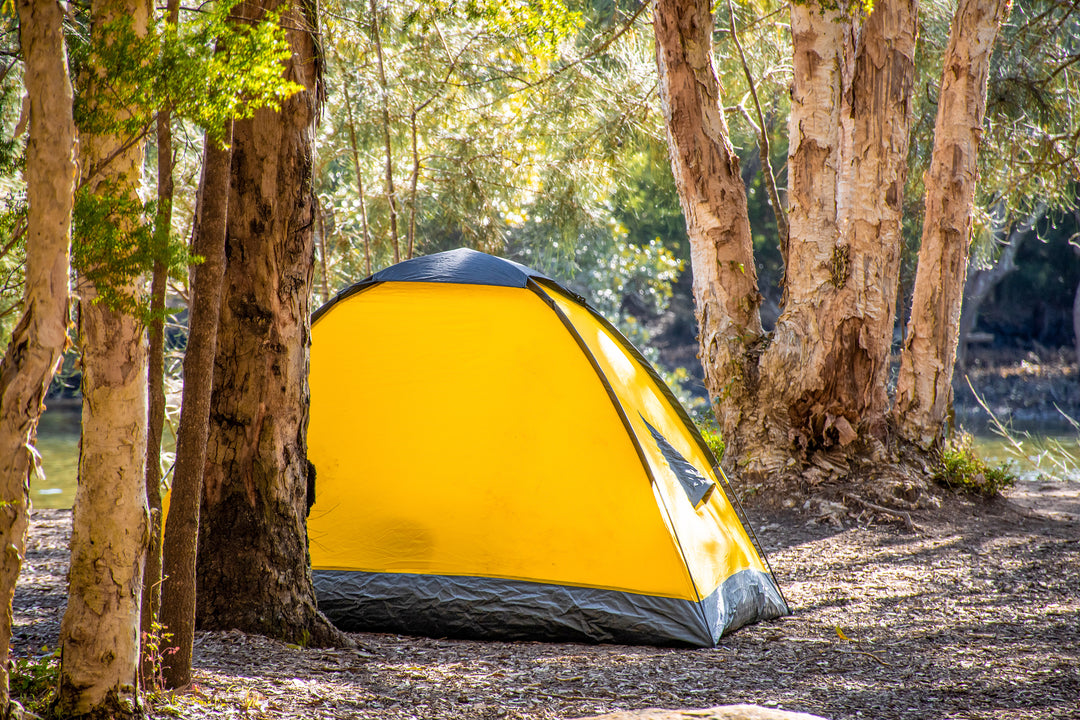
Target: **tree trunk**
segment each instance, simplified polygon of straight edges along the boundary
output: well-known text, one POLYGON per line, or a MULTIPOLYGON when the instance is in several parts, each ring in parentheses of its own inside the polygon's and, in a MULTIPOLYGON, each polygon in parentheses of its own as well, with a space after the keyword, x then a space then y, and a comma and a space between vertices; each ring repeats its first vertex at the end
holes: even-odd
POLYGON ((10 714, 9 675, 9 648, 12 631, 12 600, 25 553, 30 507, 29 490, 30 476, 39 465, 33 449, 45 394, 67 340, 70 232, 75 178, 75 128, 72 116, 72 94, 62 30, 63 8, 56 0, 20 0, 17 4, 26 91, 29 98, 29 135, 24 173, 28 206, 23 311, 0 366, 0 542, 6 550, 0 557, 0 718, 10 714))
MULTIPOLYGON (((147 352, 142 323, 131 315, 108 308, 92 281, 80 276, 79 344, 82 351, 82 383, 83 407, 78 486, 73 509, 68 604, 61 625, 61 664, 56 707, 62 717, 97 716, 129 717, 141 713, 138 689, 142 584, 149 529, 145 482, 147 403, 147 352)), ((84 191, 97 194, 109 193, 136 198, 144 159, 141 143, 123 149, 124 139, 112 134, 80 134, 84 191)), ((106 43, 109 24, 120 17, 130 18, 136 32, 145 34, 150 14, 149 2, 131 0, 124 2, 93 2, 91 40, 106 43)), ((91 77, 82 93, 89 105, 112 103, 104 80, 90 71, 91 77)), ((142 290, 139 280, 116 282, 123 294, 138 298, 142 290)), ((130 108, 108 107, 122 119, 130 108)), ((120 219, 121 230, 131 230, 130 219, 120 219)))
POLYGON ((698 323, 699 354, 705 373, 705 383, 727 443, 735 442, 745 406, 754 404, 757 371, 755 359, 747 351, 758 345, 763 335, 759 311, 761 297, 758 291, 745 190, 720 103, 720 90, 712 59, 713 18, 705 0, 658 0, 654 16, 660 96, 670 150, 669 154, 690 241, 696 318, 698 323))
POLYGON ((207 451, 208 427, 224 269, 231 158, 229 126, 220 140, 206 135, 200 213, 191 253, 204 259, 191 270, 188 342, 184 360, 184 381, 171 500, 164 544, 163 573, 164 577, 161 622, 172 635, 172 645, 177 651, 164 659, 165 686, 174 689, 190 685, 191 678, 196 598, 196 564, 201 494, 207 451))
POLYGON ((61 717, 113 715, 121 717, 137 714, 142 582, 149 529, 143 472, 146 447, 146 350, 138 320, 94 302, 98 295, 92 284, 82 280, 79 332, 83 366, 83 406, 78 485, 73 512, 68 602, 61 626, 62 661, 57 703, 61 717))
MULTIPOLYGON (((153 267, 151 287, 151 318, 148 330, 148 417, 147 434, 146 489, 150 520, 149 544, 144 572, 140 635, 143 640, 141 675, 145 690, 148 682, 153 682, 154 662, 145 652, 145 639, 153 633, 160 606, 162 571, 162 490, 161 451, 165 414, 164 363, 164 317, 168 275, 167 256, 171 230, 172 208, 174 191, 171 122, 171 110, 161 108, 156 119, 157 141, 157 189, 158 203, 154 243, 156 256, 153 267)), ((168 0, 166 21, 175 26, 178 21, 179 0, 168 0)))
POLYGON ((758 299, 748 229, 737 244, 711 229, 746 222, 745 196, 728 181, 731 174, 723 164, 726 130, 721 121, 709 46, 712 25, 705 1, 658 2, 654 25, 672 164, 689 229, 702 352, 708 386, 733 462, 756 473, 773 473, 809 460, 816 452, 846 447, 860 437, 875 443, 885 438, 885 381, 899 267, 901 194, 905 179, 917 7, 913 0, 879 1, 873 14, 861 25, 840 12, 797 3, 791 6, 794 66, 789 158, 790 242, 787 249, 784 308, 771 339, 763 340, 757 316, 758 299))
MULTIPOLYGON (((773 410, 768 416, 783 430, 772 434, 789 439, 778 458, 811 457, 817 452, 845 451, 869 444, 883 450, 887 401, 885 387, 899 269, 902 196, 911 116, 917 3, 912 0, 876 2, 873 13, 860 24, 835 11, 825 11, 813 5, 791 5, 795 77, 790 121, 789 178, 791 240, 785 284, 785 303, 771 344, 762 359, 765 394, 758 403, 773 410)), ((768 472, 779 469, 776 460, 760 468, 768 472)))
MULTIPOLYGON (((258 110, 253 118, 235 123, 225 271, 199 537, 197 624, 206 629, 236 628, 306 645, 324 645, 348 642, 316 609, 307 548, 306 515, 312 501, 314 476, 306 457, 308 389, 309 301, 313 278, 313 228, 315 204, 311 184, 317 76, 311 22, 296 6, 283 17, 293 51, 285 73, 306 88, 283 104, 282 112, 258 110)), ((267 8, 253 0, 240 6, 243 17, 261 17, 267 8)))
POLYGON ((1000 26, 1008 12, 1010 0, 961 0, 954 15, 944 62, 935 129, 934 147, 926 180, 925 217, 911 312, 901 357, 894 412, 897 428, 903 438, 927 449, 944 438, 946 414, 952 399, 951 383, 957 345, 959 317, 970 242, 976 178, 976 161, 986 104, 986 92, 990 55, 1000 26))

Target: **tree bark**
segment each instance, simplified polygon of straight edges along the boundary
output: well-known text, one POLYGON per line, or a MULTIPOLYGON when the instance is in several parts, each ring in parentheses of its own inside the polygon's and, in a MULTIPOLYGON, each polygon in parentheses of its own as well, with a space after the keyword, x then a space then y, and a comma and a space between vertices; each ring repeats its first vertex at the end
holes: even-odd
POLYGON ((208 428, 225 260, 225 242, 228 212, 231 153, 229 147, 231 132, 231 125, 220 140, 207 135, 205 143, 201 208, 191 253, 204 259, 191 270, 188 342, 184 360, 184 384, 170 507, 164 543, 163 572, 164 577, 161 622, 172 635, 171 646, 177 651, 164 658, 164 677, 167 688, 180 688, 191 684, 192 659, 196 600, 196 564, 201 494, 207 451, 208 428))
POLYGON ((12 631, 13 595, 25 554, 30 509, 29 486, 31 474, 40 466, 34 446, 44 397, 67 340, 70 231, 75 180, 75 128, 72 116, 72 94, 62 30, 63 9, 57 0, 20 0, 17 4, 26 91, 29 98, 29 137, 26 152, 25 178, 28 207, 23 311, 0 365, 0 546, 6 549, 0 556, 0 718, 10 715, 9 648, 12 631))
POLYGON ((709 45, 712 26, 705 1, 658 2, 654 21, 664 107, 673 167, 689 230, 703 365, 728 449, 727 456, 746 470, 767 475, 807 461, 817 452, 845 448, 858 438, 879 443, 885 436, 885 382, 899 268, 901 207, 911 113, 917 4, 912 0, 882 1, 862 24, 840 12, 802 3, 791 6, 794 64, 789 156, 790 242, 786 248, 785 306, 771 338, 763 338, 757 316, 758 299, 748 227, 736 243, 711 228, 746 224, 746 205, 738 175, 725 166, 728 150, 709 45))
POLYGON ((735 441, 745 407, 754 403, 757 370, 755 359, 747 352, 763 338, 759 309, 761 297, 758 291, 745 190, 720 103, 720 89, 712 58, 713 18, 705 0, 658 0, 654 16, 660 95, 670 151, 672 169, 690 239, 695 311, 698 324, 699 355, 705 372, 705 384, 726 441, 735 441))
MULTIPOLYGON (((872 442, 885 441, 888 400, 886 386, 900 264, 903 192, 906 180, 918 4, 915 0, 888 0, 875 3, 873 12, 861 23, 838 22, 844 54, 837 57, 842 84, 838 122, 840 163, 834 175, 830 168, 824 178, 814 176, 802 157, 792 165, 792 184, 798 188, 799 203, 826 209, 835 202, 832 218, 816 210, 818 227, 806 227, 795 233, 799 243, 790 250, 796 271, 786 282, 789 301, 777 325, 784 328, 774 342, 773 354, 790 355, 781 345, 793 339, 802 360, 801 391, 787 400, 790 415, 794 416, 809 447, 845 446, 859 438, 872 442), (853 39, 854 54, 848 62, 849 37, 853 39), (819 340, 806 349, 807 336, 819 340)), ((793 127, 805 127, 806 118, 793 110, 793 127)), ((808 56, 814 44, 808 40, 802 56, 808 56)), ((798 13, 814 11, 800 6, 798 13)))
POLYGON ((961 0, 954 15, 944 61, 935 130, 934 148, 926 178, 925 216, 911 312, 905 337, 893 413, 900 436, 926 449, 940 442, 944 438, 946 414, 952 399, 951 385, 958 335, 958 323, 967 264, 975 193, 977 152, 985 111, 990 56, 999 28, 1009 11, 1009 0, 961 0))
MULTIPOLYGON (((141 714, 138 682, 142 585, 149 527, 145 482, 147 403, 147 351, 142 322, 99 301, 99 287, 80 276, 79 344, 82 351, 82 383, 83 405, 78 484, 73 511, 68 603, 60 628, 61 662, 55 711, 64 717, 127 717, 141 714)), ((136 199, 144 156, 142 145, 113 134, 80 134, 84 190, 91 193, 125 194, 136 199)), ((146 33, 151 5, 143 0, 99 0, 91 4, 92 42, 110 42, 108 27, 120 17, 129 18, 136 33, 146 33)), ((101 105, 120 119, 134 109, 115 106, 97 69, 90 69, 86 87, 80 91, 90 106, 101 105)), ((142 284, 136 279, 115 283, 123 294, 138 298, 142 284)), ((120 219, 121 230, 131 230, 131 219, 120 219)))
MULTIPOLYGON (((141 677, 146 688, 148 682, 153 682, 154 662, 145 652, 145 639, 154 632, 154 623, 158 618, 161 596, 162 564, 162 490, 161 451, 165 414, 164 365, 164 319, 168 274, 167 257, 170 238, 174 189, 171 122, 171 110, 162 107, 156 118, 157 144, 157 188, 158 204, 154 242, 156 255, 151 280, 151 318, 148 330, 148 403, 146 489, 150 520, 149 544, 144 572, 140 638, 144 640, 141 652, 141 677)), ((179 0, 168 0, 165 20, 175 27, 178 21, 179 0)))
POLYGON ((784 306, 771 343, 762 358, 765 395, 757 399, 768 411, 765 427, 771 429, 770 444, 784 443, 770 461, 756 463, 761 470, 772 473, 794 457, 807 461, 818 451, 856 451, 867 445, 883 449, 887 403, 885 385, 899 271, 902 196, 910 125, 917 9, 915 0, 877 2, 873 12, 862 22, 812 4, 791 5, 794 69, 789 155, 789 217, 792 239, 788 251, 784 306))
MULTIPOLYGON (((61 717, 135 716, 139 713, 138 680, 142 583, 149 528, 144 479, 146 440, 146 351, 140 323, 133 317, 107 309, 103 303, 95 303, 97 292, 92 284, 81 279, 79 336, 83 362, 83 405, 78 486, 73 509, 68 604, 61 626, 60 641, 62 650, 57 705, 61 717)), ((136 285, 125 290, 137 292, 136 285)))
MULTIPOLYGON (((317 94, 313 29, 296 4, 283 18, 293 52, 285 73, 305 89, 285 102, 280 113, 259 109, 253 118, 235 123, 225 269, 199 535, 197 624, 204 629, 236 628, 306 645, 346 644, 345 638, 317 611, 310 573, 306 526, 314 479, 306 454, 308 348, 310 340, 309 301, 313 279, 314 201, 311 184, 317 94)), ((261 17, 268 7, 252 0, 239 8, 245 17, 261 17)))

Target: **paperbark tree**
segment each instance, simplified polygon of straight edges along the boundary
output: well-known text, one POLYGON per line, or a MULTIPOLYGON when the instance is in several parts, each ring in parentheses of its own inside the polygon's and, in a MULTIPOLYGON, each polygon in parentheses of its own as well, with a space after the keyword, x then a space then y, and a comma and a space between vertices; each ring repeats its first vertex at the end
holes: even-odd
POLYGON ((673 169, 690 237, 701 356, 708 389, 728 447, 727 457, 754 473, 769 474, 813 462, 826 469, 835 468, 857 447, 879 454, 885 436, 888 407, 885 382, 899 268, 901 211, 911 110, 917 5, 913 0, 880 1, 865 21, 812 3, 791 6, 794 69, 788 170, 790 240, 786 251, 784 308, 771 337, 761 332, 745 199, 719 108, 720 90, 713 66, 711 41, 712 21, 706 1, 658 0, 654 19, 661 95, 673 169))
POLYGON ((23 312, 0 365, 0 542, 5 550, 0 558, 0 718, 11 716, 8 674, 14 591, 25 553, 30 507, 29 490, 30 476, 40 464, 34 446, 45 394, 67 340, 70 231, 75 180, 75 128, 72 113, 72 87, 69 79, 62 25, 64 12, 58 0, 21 0, 17 3, 25 83, 29 101, 29 139, 27 144, 25 177, 28 206, 23 312))
MULTIPOLYGON (((311 500, 313 475, 306 457, 310 291, 312 286, 315 200, 311 188, 314 129, 320 98, 318 55, 314 41, 315 19, 294 2, 282 18, 293 52, 284 74, 305 88, 284 103, 280 112, 263 109, 234 125, 232 168, 226 246, 226 263, 210 416, 210 427, 199 531, 197 625, 205 629, 237 628, 307 645, 343 644, 345 638, 317 611, 308 560, 306 516, 311 500)), ((258 18, 277 3, 249 0, 237 8, 240 17, 258 18)))
POLYGON ((165 537, 163 565, 164 585, 161 622, 170 631, 176 652, 164 658, 164 674, 167 687, 178 688, 190 685, 195 621, 196 584, 195 569, 199 528, 199 509, 207 449, 208 428, 225 260, 225 245, 231 157, 231 124, 221 139, 206 135, 201 202, 192 251, 204 261, 192 268, 188 342, 184 362, 184 381, 173 484, 173 491, 165 537))
MULTIPOLYGON (((103 298, 103 288, 87 276, 100 268, 82 267, 77 288, 80 296, 79 333, 83 372, 83 405, 78 484, 73 512, 68 602, 61 626, 61 665, 55 710, 63 717, 126 717, 141 714, 138 686, 142 584, 149 525, 145 485, 147 402, 146 397, 147 353, 142 322, 131 313, 113 308, 103 298)), ((107 131, 82 131, 81 138, 82 191, 91 196, 136 199, 144 155, 142 145, 107 131)), ((112 30, 121 17, 139 34, 146 33, 151 5, 143 0, 95 0, 91 5, 91 43, 113 43, 112 30)), ((91 112, 121 121, 138 110, 116 104, 104 74, 91 65, 79 91, 91 112)), ((108 220, 117 227, 115 253, 123 255, 134 241, 135 220, 125 215, 108 220)), ((138 298, 142 288, 138 278, 117 278, 111 288, 130 298, 138 298)))
POLYGON ((925 216, 911 313, 901 356, 894 415, 900 435, 926 449, 944 438, 944 423, 952 397, 951 385, 957 345, 960 309, 967 268, 976 180, 978 147, 983 128, 990 57, 999 29, 1010 8, 1010 0, 960 0, 955 13, 944 60, 933 153, 926 177, 925 216))

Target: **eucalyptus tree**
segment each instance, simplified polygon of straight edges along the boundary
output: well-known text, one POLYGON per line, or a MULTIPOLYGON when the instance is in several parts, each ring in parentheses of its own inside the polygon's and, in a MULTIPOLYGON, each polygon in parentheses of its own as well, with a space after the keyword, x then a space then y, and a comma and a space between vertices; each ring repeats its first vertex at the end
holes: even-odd
MULTIPOLYGON (((657 62, 673 169, 691 239, 701 358, 706 368, 706 382, 733 461, 758 477, 801 470, 811 481, 847 471, 851 458, 885 459, 891 419, 886 385, 898 278, 915 71, 916 3, 910 0, 875 3, 872 11, 814 3, 790 5, 793 68, 788 157, 788 208, 791 238, 784 252, 784 305, 775 330, 767 335, 762 328, 743 184, 723 113, 712 51, 713 17, 706 2, 673 0, 656 3, 657 62)), ((951 24, 951 42, 943 61, 947 73, 939 94, 939 125, 955 134, 936 133, 931 173, 951 173, 948 180, 927 190, 927 227, 950 228, 948 233, 925 231, 921 271, 964 263, 972 210, 977 138, 982 124, 989 52, 1008 5, 997 0, 962 1, 951 24), (944 224, 936 220, 942 208, 953 214, 944 224), (954 161, 943 164, 945 147, 954 161)), ((905 362, 916 377, 934 376, 932 370, 952 372, 948 330, 936 319, 956 316, 963 277, 943 276, 921 307, 934 312, 914 316, 908 338, 943 337, 936 350, 920 356, 908 349, 905 362)), ((896 411, 905 438, 924 444, 939 439, 944 409, 934 398, 914 403, 902 379, 903 401, 896 411)))
POLYGON ((198 523, 196 623, 206 629, 241 629, 301 644, 322 646, 349 643, 317 609, 308 560, 306 520, 315 481, 306 452, 308 354, 316 211, 312 183, 314 133, 322 95, 317 19, 307 3, 247 0, 237 7, 237 16, 256 21, 273 12, 280 13, 289 49, 281 73, 300 89, 281 102, 279 109, 264 108, 233 124, 227 217, 225 227, 225 262, 209 413, 210 423, 198 523))
POLYGON ((926 178, 925 211, 912 306, 900 366, 893 417, 902 436, 926 449, 943 439, 945 421, 951 402, 951 385, 957 345, 960 310, 968 263, 968 250, 972 233, 979 145, 983 131, 990 59, 997 33, 1010 8, 1009 0, 961 0, 954 16, 944 60, 932 155, 926 178))
POLYGON ((137 206, 145 146, 122 131, 124 125, 145 123, 148 112, 131 97, 110 87, 103 57, 119 51, 120 37, 128 31, 136 40, 146 36, 151 22, 151 4, 142 0, 96 0, 90 5, 91 39, 95 49, 87 59, 79 84, 80 163, 82 172, 79 201, 98 222, 91 228, 85 217, 78 228, 84 232, 76 249, 79 304, 79 344, 82 354, 83 413, 79 463, 79 480, 73 513, 68 601, 61 625, 61 663, 56 702, 57 713, 65 717, 102 716, 129 717, 140 713, 138 678, 143 571, 149 527, 144 474, 146 447, 146 353, 142 321, 129 301, 141 292, 138 274, 124 273, 117 282, 112 259, 131 258, 144 228, 131 208, 137 206))
POLYGON ((1054 218, 1078 208, 1077 180, 1080 176, 1080 107, 1076 90, 1080 85, 1080 4, 1058 0, 1022 0, 1015 3, 990 62, 986 120, 982 142, 990 150, 980 153, 976 224, 969 274, 962 306, 959 354, 967 331, 973 330, 983 298, 1016 268, 1017 245, 1030 237, 1043 237, 1038 228, 1054 228, 1054 218))
POLYGON ((40 458, 34 447, 44 396, 67 340, 69 279, 70 231, 76 174, 75 155, 75 127, 72 111, 72 92, 62 31, 63 9, 57 0, 22 0, 17 4, 24 74, 29 104, 29 132, 25 170, 28 204, 23 310, 0 366, 0 529, 0 542, 7 550, 0 561, 0 717, 18 716, 11 708, 9 676, 9 649, 12 630, 12 604, 16 582, 25 554, 30 507, 29 488, 31 477, 40 467, 40 458))

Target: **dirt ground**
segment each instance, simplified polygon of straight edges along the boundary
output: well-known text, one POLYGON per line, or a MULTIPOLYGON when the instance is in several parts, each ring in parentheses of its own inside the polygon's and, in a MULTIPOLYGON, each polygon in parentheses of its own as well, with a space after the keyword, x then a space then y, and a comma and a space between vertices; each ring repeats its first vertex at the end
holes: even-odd
MULTIPOLYGON (((916 529, 887 516, 856 513, 839 524, 811 511, 750 511, 794 615, 742 629, 711 650, 569 644, 478 642, 355 633, 358 648, 349 650, 302 649, 238 632, 197 634, 195 651, 196 685, 191 693, 158 699, 151 717, 226 718, 527 718, 532 719, 575 718, 623 709, 704 707, 749 702, 836 718, 898 719, 977 718, 1023 719, 1080 718, 1080 483, 1024 483, 1009 494, 1010 500, 944 502, 945 510, 911 515, 916 529)), ((16 594, 14 652, 23 657, 55 647, 64 603, 69 511, 35 511, 27 560, 16 594)))

